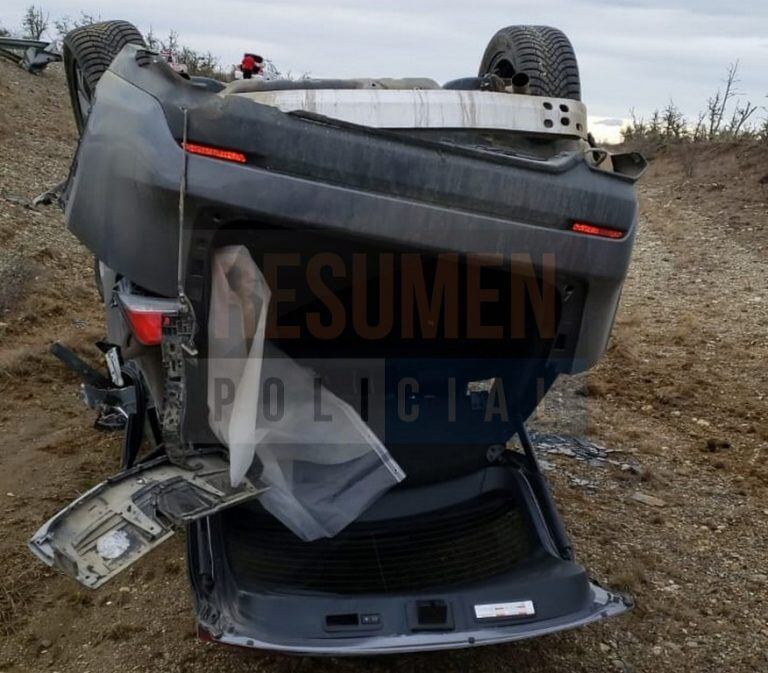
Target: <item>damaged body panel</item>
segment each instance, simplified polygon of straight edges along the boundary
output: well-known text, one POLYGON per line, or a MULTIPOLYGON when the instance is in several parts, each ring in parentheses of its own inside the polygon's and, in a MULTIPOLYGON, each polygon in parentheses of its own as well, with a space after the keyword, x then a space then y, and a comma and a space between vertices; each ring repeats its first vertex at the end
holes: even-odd
POLYGON ((175 527, 183 527, 198 519, 256 497, 263 490, 246 480, 234 490, 229 484, 228 463, 219 456, 202 455, 195 458, 193 470, 182 469, 170 464, 163 458, 139 466, 97 485, 48 521, 33 535, 29 543, 30 549, 39 559, 93 590, 105 583, 173 535, 175 527))
POLYGON ((384 495, 361 518, 333 539, 308 543, 292 542, 286 529, 274 525, 255 502, 192 525, 188 545, 200 624, 210 641, 310 655, 363 655, 480 646, 543 635, 620 615, 632 607, 631 599, 591 583, 583 567, 559 554, 523 463, 491 466, 459 478, 384 495))

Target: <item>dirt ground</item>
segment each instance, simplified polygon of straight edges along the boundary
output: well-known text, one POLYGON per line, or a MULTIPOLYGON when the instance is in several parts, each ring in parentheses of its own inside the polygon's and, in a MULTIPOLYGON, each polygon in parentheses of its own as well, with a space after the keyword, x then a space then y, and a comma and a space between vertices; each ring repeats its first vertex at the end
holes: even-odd
POLYGON ((742 672, 768 670, 768 196, 768 150, 755 147, 702 147, 689 154, 660 151, 640 186, 641 222, 635 255, 610 347, 603 363, 579 384, 589 438, 611 449, 616 461, 599 469, 565 455, 547 455, 554 490, 580 559, 599 581, 632 592, 638 604, 629 616, 580 630, 516 644, 445 653, 351 660, 290 658, 203 644, 196 640, 181 536, 143 560, 113 585, 89 593, 35 561, 24 545, 36 527, 71 499, 118 468, 118 438, 92 430, 93 416, 76 397, 76 380, 46 352, 56 338, 92 358, 102 328, 90 257, 65 229, 58 209, 26 207, 26 201, 65 176, 76 138, 59 67, 37 78, 0 62, 0 514, 3 526, 0 541, 0 671, 116 672, 131 671, 195 672, 380 671, 609 671, 742 672), (655 497, 655 504, 635 500, 637 493, 655 497))

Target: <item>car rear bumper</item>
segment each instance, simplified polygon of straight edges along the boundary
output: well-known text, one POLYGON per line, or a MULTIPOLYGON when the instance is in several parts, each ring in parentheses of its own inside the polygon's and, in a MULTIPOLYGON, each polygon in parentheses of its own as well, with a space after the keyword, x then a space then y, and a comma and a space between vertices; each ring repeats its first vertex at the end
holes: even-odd
POLYGON ((551 530, 523 466, 492 466, 467 476, 440 483, 389 492, 346 530, 333 539, 310 543, 294 542, 271 521, 254 513, 253 505, 233 509, 200 522, 190 529, 188 558, 200 629, 206 639, 224 644, 303 654, 328 655, 357 655, 459 648, 530 638, 573 628, 622 614, 632 606, 629 598, 606 590, 590 580, 584 568, 556 552, 551 530), (500 514, 498 502, 506 502, 519 519, 500 514))
MULTIPOLYGON (((393 635, 370 635, 349 638, 323 639, 290 642, 271 640, 268 634, 256 635, 253 629, 246 627, 235 627, 217 637, 208 632, 204 624, 200 624, 205 639, 225 645, 274 651, 300 655, 329 656, 360 656, 457 649, 505 643, 547 635, 584 626, 622 614, 632 607, 628 599, 609 593, 595 584, 591 584, 591 604, 583 610, 555 619, 530 623, 479 628, 469 628, 459 631, 432 633, 413 633, 393 635)), ((302 605, 297 601, 295 609, 300 610, 302 605)))

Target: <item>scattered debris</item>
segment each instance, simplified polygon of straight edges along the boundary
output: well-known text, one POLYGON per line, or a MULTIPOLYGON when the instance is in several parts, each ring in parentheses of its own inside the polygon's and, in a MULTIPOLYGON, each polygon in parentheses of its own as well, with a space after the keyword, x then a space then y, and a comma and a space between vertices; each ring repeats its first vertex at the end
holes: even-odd
POLYGON ((635 501, 649 506, 656 507, 666 507, 666 502, 660 498, 650 495, 638 492, 636 492, 630 498, 635 501))
POLYGON ((608 452, 606 448, 582 438, 532 432, 531 439, 538 452, 566 456, 580 460, 592 462, 597 461, 606 461, 608 452))
POLYGON ((30 210, 35 210, 33 203, 28 200, 21 197, 10 195, 3 195, 2 198, 6 201, 14 205, 20 206, 26 208, 30 210))
POLYGON ((706 443, 706 450, 710 452, 716 452, 722 449, 727 449, 731 448, 731 443, 726 440, 711 438, 709 438, 706 443))
POLYGON ((596 482, 581 478, 570 475, 569 477, 571 484, 577 487, 585 488, 594 490, 598 488, 598 484, 596 482))
POLYGON ((531 432, 531 439, 538 453, 561 455, 587 462, 592 467, 604 467, 608 465, 614 465, 625 471, 630 471, 635 474, 639 474, 641 469, 638 463, 631 455, 624 460, 619 461, 608 457, 612 454, 629 452, 619 449, 610 449, 601 445, 579 437, 545 433, 531 432))
POLYGON ((40 74, 50 63, 62 61, 62 56, 58 53, 50 50, 51 44, 45 41, 4 37, 0 37, 0 56, 15 63, 32 74, 40 74))
MULTIPOLYGON (((612 454, 629 454, 629 451, 618 449, 610 449, 580 437, 538 432, 533 431, 530 436, 537 454, 548 456, 564 456, 586 464, 592 468, 604 468, 608 466, 614 466, 624 472, 640 476, 642 481, 648 472, 630 454, 621 461, 608 457, 612 454)), ((595 490, 600 487, 600 480, 587 478, 566 472, 569 482, 576 487, 595 490)), ((539 457, 539 463, 543 471, 552 471, 557 467, 554 462, 539 457)), ((515 436, 508 444, 507 448, 517 451, 520 447, 519 442, 515 436)))
POLYGON ((54 203, 63 208, 61 197, 68 183, 68 179, 65 179, 32 199, 31 205, 35 206, 42 205, 50 205, 54 203))

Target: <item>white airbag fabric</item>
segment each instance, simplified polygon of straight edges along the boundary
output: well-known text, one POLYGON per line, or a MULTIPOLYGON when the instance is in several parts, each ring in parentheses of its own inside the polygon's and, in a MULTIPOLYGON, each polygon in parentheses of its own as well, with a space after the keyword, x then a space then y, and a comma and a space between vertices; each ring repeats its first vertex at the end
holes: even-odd
POLYGON ((352 407, 322 386, 313 374, 265 342, 266 319, 271 294, 268 285, 246 247, 228 245, 214 254, 208 334, 208 399, 210 427, 230 452, 230 481, 236 487, 253 467, 254 475, 270 488, 258 498, 263 506, 304 541, 333 536, 359 516, 376 499, 406 476, 381 442, 352 407), (271 394, 280 388, 282 395, 271 394))

